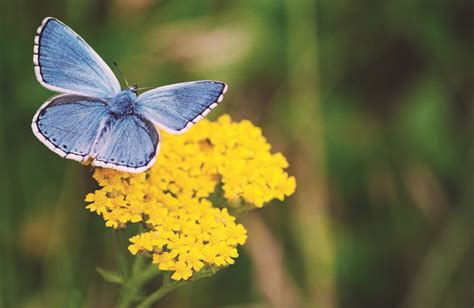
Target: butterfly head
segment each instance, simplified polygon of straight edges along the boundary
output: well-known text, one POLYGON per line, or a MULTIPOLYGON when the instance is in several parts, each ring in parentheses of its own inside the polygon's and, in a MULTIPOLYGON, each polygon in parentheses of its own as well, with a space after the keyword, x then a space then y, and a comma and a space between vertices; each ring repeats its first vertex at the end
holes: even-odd
POLYGON ((129 89, 131 91, 136 94, 137 94, 138 89, 138 85, 136 84, 132 85, 129 89))

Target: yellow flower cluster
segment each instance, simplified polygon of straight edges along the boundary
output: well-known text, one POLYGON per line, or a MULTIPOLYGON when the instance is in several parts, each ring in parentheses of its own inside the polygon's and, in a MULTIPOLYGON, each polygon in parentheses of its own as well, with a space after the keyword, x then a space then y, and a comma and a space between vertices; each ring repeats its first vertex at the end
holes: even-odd
POLYGON ((226 200, 232 202, 243 201, 260 208, 269 201, 275 198, 281 200, 295 192, 296 183, 295 178, 290 176, 283 170, 289 166, 286 159, 281 153, 273 154, 269 153, 271 146, 262 135, 261 129, 255 126, 249 121, 244 120, 238 123, 232 123, 229 116, 225 115, 220 117, 217 123, 210 123, 204 127, 210 142, 213 146, 210 155, 209 163, 211 171, 220 175, 226 200))
POLYGON ((215 123, 204 119, 186 134, 174 136, 163 133, 160 154, 154 166, 144 173, 131 174, 110 169, 96 169, 94 176, 101 188, 86 196, 87 208, 103 217, 108 227, 123 228, 130 223, 143 223, 148 230, 131 238, 129 249, 132 254, 148 253, 161 270, 172 271, 174 280, 186 280, 205 267, 218 266, 226 266, 234 263, 234 258, 238 257, 237 246, 245 243, 247 237, 245 228, 235 222, 235 218, 230 215, 224 204, 215 204, 222 208, 214 207, 211 200, 218 184, 221 183, 225 199, 235 208, 244 204, 258 207, 275 198, 282 200, 293 193, 296 185, 294 177, 290 177, 284 170, 289 165, 281 153, 271 154, 269 145, 259 129, 248 121, 232 122, 229 116, 222 116, 215 123))

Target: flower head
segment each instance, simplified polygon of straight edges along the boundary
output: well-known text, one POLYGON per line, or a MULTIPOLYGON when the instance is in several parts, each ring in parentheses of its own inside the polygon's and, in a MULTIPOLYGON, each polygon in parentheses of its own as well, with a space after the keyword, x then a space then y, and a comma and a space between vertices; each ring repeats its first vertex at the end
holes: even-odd
POLYGON ((296 185, 294 177, 289 176, 284 170, 289 165, 281 153, 271 154, 269 145, 259 129, 248 121, 232 122, 229 116, 222 116, 215 123, 204 119, 185 135, 173 136, 163 133, 161 151, 155 165, 143 174, 133 174, 107 169, 96 169, 93 175, 101 188, 86 196, 87 208, 103 217, 108 227, 122 228, 131 223, 143 223, 148 230, 130 238, 129 250, 132 254, 149 253, 160 270, 172 271, 172 280, 186 280, 204 268, 226 266, 234 263, 234 259, 238 256, 237 246, 245 243, 247 235, 244 227, 237 223, 222 202, 212 201, 216 192, 222 189, 224 197, 232 210, 239 206, 260 207, 274 198, 281 200, 293 193, 296 185))

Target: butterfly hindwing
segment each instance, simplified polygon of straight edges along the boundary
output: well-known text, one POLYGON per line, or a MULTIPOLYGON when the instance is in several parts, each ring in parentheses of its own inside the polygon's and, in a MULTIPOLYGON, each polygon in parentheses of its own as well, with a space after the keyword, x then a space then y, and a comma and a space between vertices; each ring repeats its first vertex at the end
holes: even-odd
POLYGON ((44 19, 42 25, 38 28, 38 32, 35 40, 33 61, 35 65, 35 71, 38 81, 45 87, 54 91, 63 93, 83 95, 93 97, 110 97, 119 92, 120 92, 120 84, 109 67, 85 41, 70 28, 56 19, 49 17, 44 19))
POLYGON ((158 153, 160 140, 158 132, 152 123, 139 115, 132 114, 112 118, 99 138, 94 150, 95 160, 91 163, 96 166, 111 168, 123 171, 136 173, 147 170, 154 162, 158 153))
POLYGON ((62 157, 75 160, 80 162, 85 161, 90 154, 99 132, 103 130, 108 113, 106 107, 105 102, 99 99, 69 94, 57 96, 46 102, 38 111, 35 115, 32 122, 32 129, 37 138, 53 151, 62 157))
POLYGON ((221 82, 215 81, 196 81, 192 82, 180 83, 156 88, 139 95, 136 104, 136 112, 142 115, 161 128, 171 133, 176 134, 182 133, 203 117, 223 99, 223 95, 227 89, 227 85, 221 82))

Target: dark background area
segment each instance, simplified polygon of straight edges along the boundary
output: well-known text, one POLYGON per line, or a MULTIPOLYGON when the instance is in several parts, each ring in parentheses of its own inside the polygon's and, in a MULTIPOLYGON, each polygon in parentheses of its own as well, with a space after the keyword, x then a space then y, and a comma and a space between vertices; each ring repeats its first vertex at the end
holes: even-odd
POLYGON ((472 307, 474 303, 474 241, 472 228, 474 199, 473 103, 474 93, 474 1, 426 1, 422 0, 356 1, 339 0, 173 1, 127 0, 105 1, 35 1, 0 1, 0 152, 1 162, 0 203, 0 307, 113 307, 119 289, 102 281, 94 266, 114 267, 113 231, 105 227, 102 220, 85 209, 84 196, 96 187, 90 169, 54 155, 34 137, 29 125, 36 110, 52 93, 39 85, 34 76, 32 60, 33 37, 44 16, 55 16, 77 31, 109 64, 115 59, 130 82, 146 87, 199 79, 218 79, 230 85, 225 101, 208 116, 213 119, 226 112, 236 120, 247 119, 260 126, 275 151, 282 151, 290 162, 289 172, 296 176, 298 185, 295 195, 283 202, 274 202, 242 219, 250 237, 234 265, 210 278, 199 281, 168 295, 159 307, 472 307))

